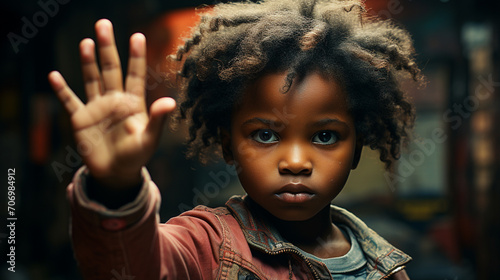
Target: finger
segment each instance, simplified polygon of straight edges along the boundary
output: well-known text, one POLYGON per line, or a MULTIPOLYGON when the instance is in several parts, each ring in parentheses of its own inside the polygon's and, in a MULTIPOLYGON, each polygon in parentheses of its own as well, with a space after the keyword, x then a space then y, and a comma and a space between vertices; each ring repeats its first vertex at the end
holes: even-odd
POLYGON ((64 79, 60 73, 56 71, 54 71, 48 74, 48 79, 53 89, 56 93, 59 99, 69 114, 71 115, 80 108, 84 106, 82 102, 69 87, 64 79))
POLYGON ((92 100, 97 96, 99 96, 102 92, 101 76, 97 65, 95 53, 95 44, 93 40, 88 38, 81 41, 80 46, 80 53, 85 90, 87 95, 88 101, 92 100))
POLYGON ((157 100, 151 105, 149 122, 146 128, 146 137, 151 141, 158 141, 165 119, 165 115, 171 112, 175 109, 176 105, 175 100, 169 97, 164 97, 157 100))
POLYGON ((139 33, 133 34, 130 39, 130 55, 127 76, 125 86, 126 91, 136 95, 140 96, 144 95, 145 89, 146 67, 147 64, 146 59, 146 43, 144 35, 139 33))
POLYGON ((103 85, 105 92, 114 91, 123 91, 123 84, 121 66, 113 32, 113 28, 111 22, 105 19, 102 19, 97 22, 95 27, 97 35, 98 47, 101 65, 103 85))

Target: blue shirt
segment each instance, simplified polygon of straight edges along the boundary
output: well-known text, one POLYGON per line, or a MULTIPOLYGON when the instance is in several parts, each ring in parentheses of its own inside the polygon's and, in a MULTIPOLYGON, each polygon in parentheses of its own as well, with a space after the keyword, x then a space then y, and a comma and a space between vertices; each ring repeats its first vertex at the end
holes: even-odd
POLYGON ((353 233, 347 226, 342 225, 338 225, 346 237, 346 238, 350 240, 351 247, 347 254, 343 256, 325 259, 317 257, 298 248, 306 257, 316 260, 325 264, 329 270, 334 280, 354 280, 367 279, 366 265, 367 261, 365 256, 353 233))

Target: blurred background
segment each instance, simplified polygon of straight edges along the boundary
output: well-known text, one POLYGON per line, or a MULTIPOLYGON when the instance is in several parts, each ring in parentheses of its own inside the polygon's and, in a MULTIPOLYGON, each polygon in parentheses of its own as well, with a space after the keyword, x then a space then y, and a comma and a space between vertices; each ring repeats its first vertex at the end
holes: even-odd
MULTIPOLYGON (((500 270, 500 129, 494 129, 500 119, 499 1, 481 0, 367 0, 366 4, 371 14, 393 20, 408 29, 413 36, 420 66, 429 81, 425 88, 407 87, 417 107, 416 138, 398 163, 389 171, 385 171, 375 152, 365 149, 359 168, 353 172, 345 189, 334 202, 354 212, 376 231, 415 259, 406 267, 411 279, 499 279, 500 270)), ((63 74, 72 88, 84 99, 78 51, 79 40, 94 36, 93 25, 99 18, 109 18, 114 24, 117 43, 124 68, 128 53, 128 38, 134 32, 143 32, 148 40, 148 72, 147 81, 148 103, 162 96, 177 96, 176 88, 170 87, 172 76, 165 57, 174 51, 180 37, 185 36, 198 19, 194 10, 202 4, 213 5, 215 1, 131 0, 116 1, 108 0, 71 0, 7 1, 0 2, 0 170, 2 186, 0 190, 0 279, 80 279, 70 244, 68 228, 70 213, 65 197, 65 188, 81 163, 74 144, 68 116, 49 87, 46 77, 49 71, 57 69, 63 74), (7 264, 10 230, 7 226, 8 186, 15 184, 16 250, 16 273, 9 272, 7 264), (8 184, 9 169, 15 169, 15 183, 8 184)), ((221 162, 203 166, 193 160, 185 160, 183 141, 185 129, 181 127, 175 134, 166 129, 159 149, 148 165, 149 171, 162 192, 161 222, 198 204, 221 206, 230 195, 242 193, 234 172, 221 162)), ((118 274, 109 279, 121 279, 118 274)))

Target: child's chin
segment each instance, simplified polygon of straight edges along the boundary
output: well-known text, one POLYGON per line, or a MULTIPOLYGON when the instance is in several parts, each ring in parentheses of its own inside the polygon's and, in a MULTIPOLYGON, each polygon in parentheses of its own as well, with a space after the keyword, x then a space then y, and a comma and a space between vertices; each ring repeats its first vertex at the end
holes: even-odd
POLYGON ((300 211, 291 211, 284 213, 271 213, 274 217, 280 220, 290 222, 299 222, 306 221, 314 217, 314 215, 313 214, 303 213, 305 212, 298 210, 300 211))

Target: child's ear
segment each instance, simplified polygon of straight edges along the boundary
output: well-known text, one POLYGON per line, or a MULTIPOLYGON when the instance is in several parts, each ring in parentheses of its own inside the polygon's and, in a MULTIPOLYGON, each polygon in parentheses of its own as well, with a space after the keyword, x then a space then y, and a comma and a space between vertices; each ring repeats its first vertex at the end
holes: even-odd
POLYGON ((359 163, 363 147, 363 138, 359 136, 360 137, 357 137, 356 145, 353 159, 352 168, 350 169, 356 169, 359 163))
POLYGON ((221 127, 219 135, 221 142, 223 157, 226 163, 231 165, 234 164, 234 159, 231 147, 231 137, 230 132, 226 129, 221 127))

